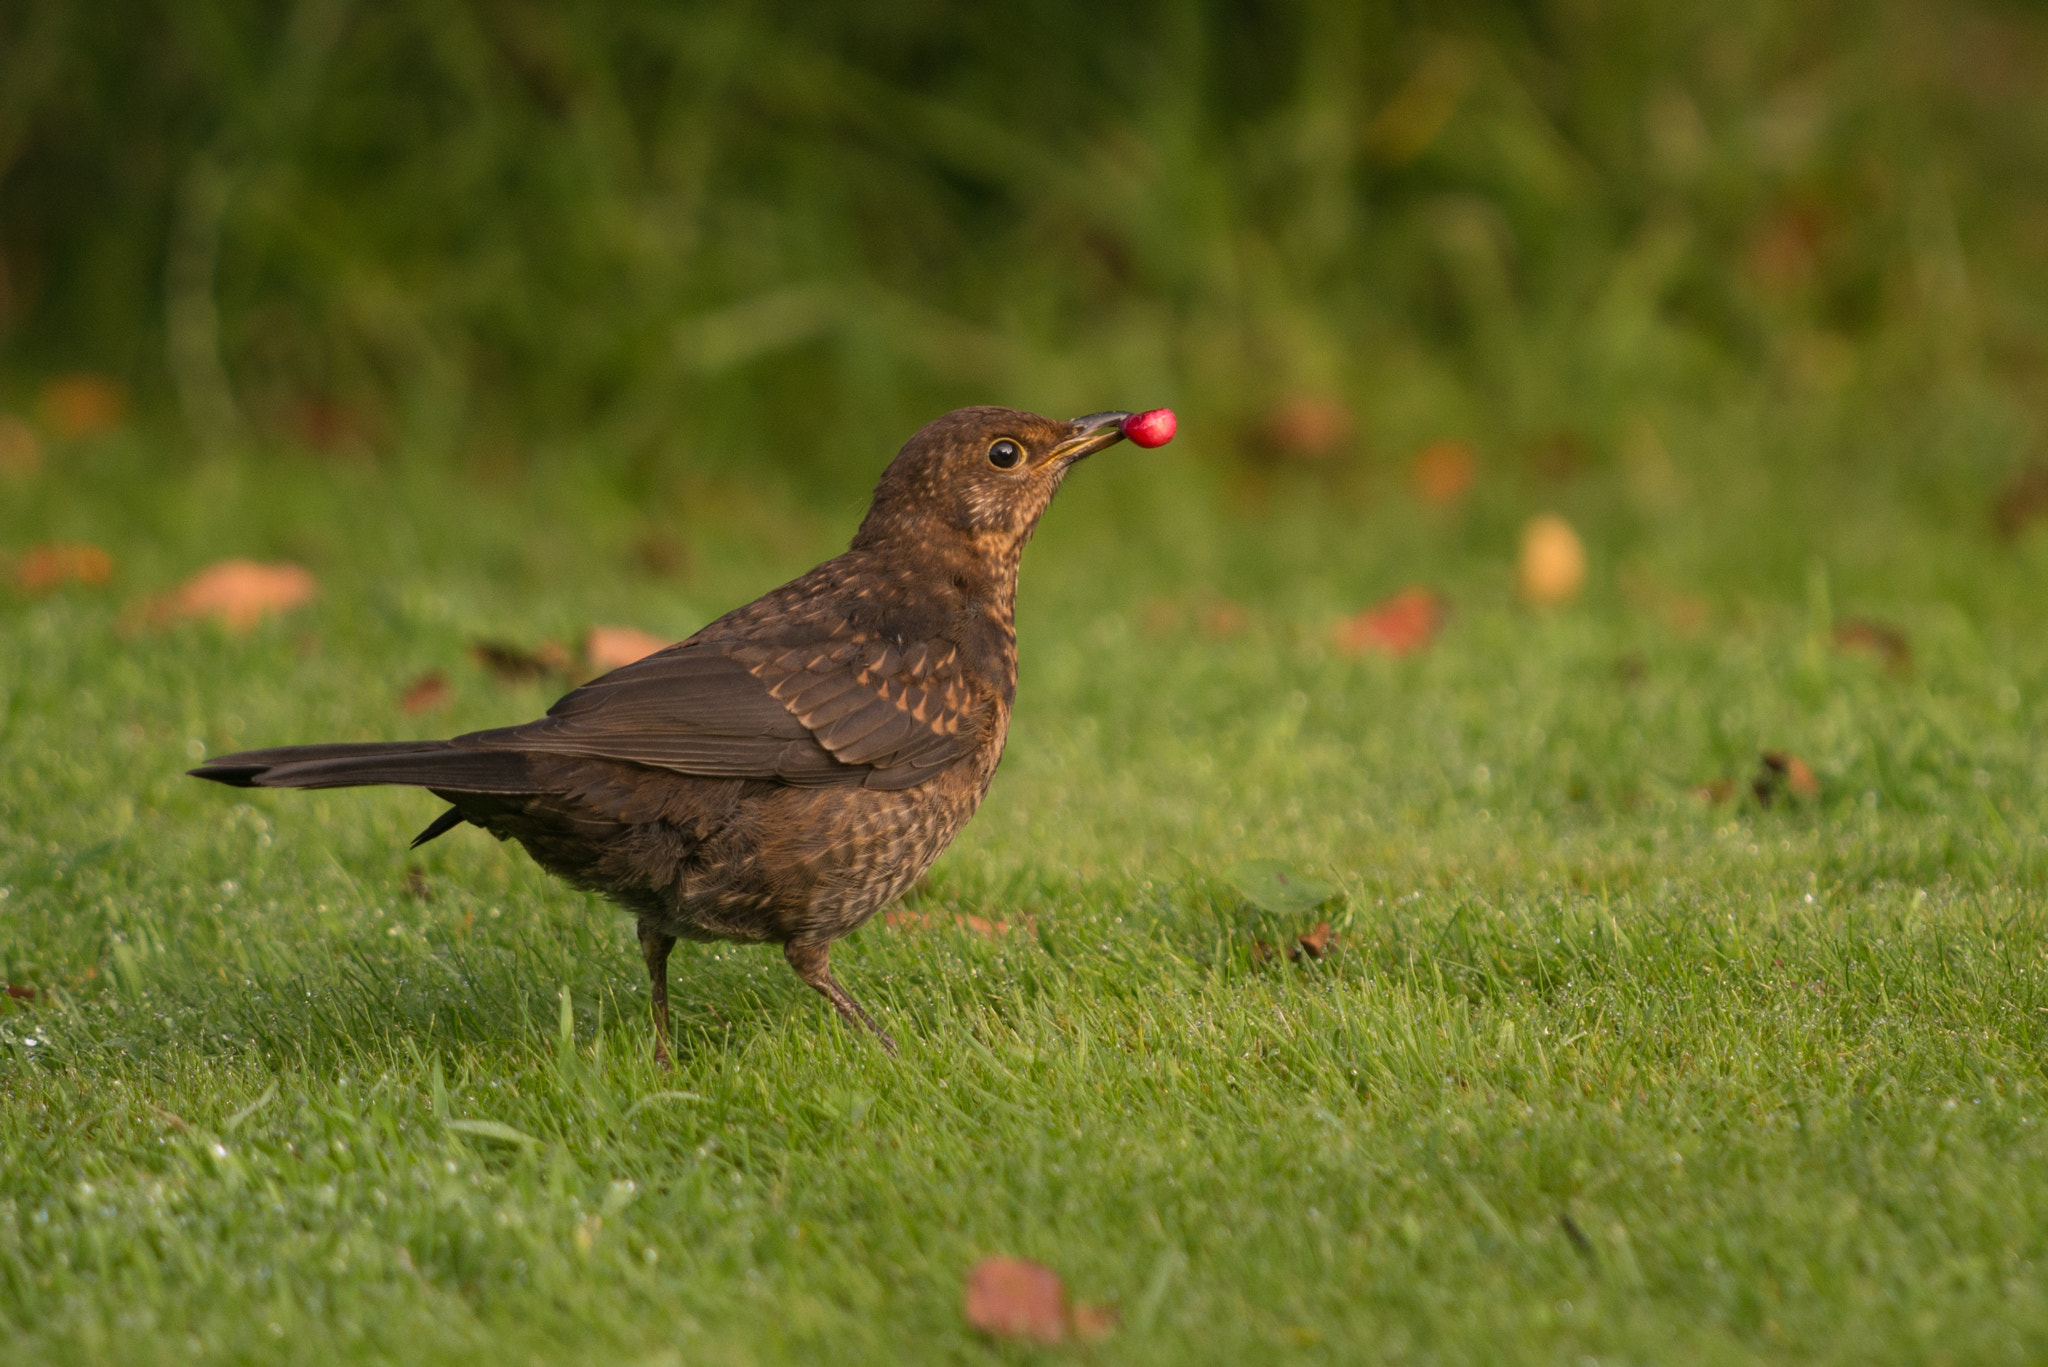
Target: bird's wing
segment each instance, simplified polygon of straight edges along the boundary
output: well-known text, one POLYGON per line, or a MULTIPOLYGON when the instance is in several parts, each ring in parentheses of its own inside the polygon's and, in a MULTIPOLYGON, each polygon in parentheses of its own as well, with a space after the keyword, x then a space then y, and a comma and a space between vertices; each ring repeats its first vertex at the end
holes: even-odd
POLYGON ((949 648, 879 645, 844 628, 840 636, 807 644, 693 641, 669 648, 594 680, 560 699, 545 718, 526 724, 457 738, 456 745, 608 757, 701 776, 755 778, 808 786, 864 783, 874 788, 907 788, 928 778, 972 747, 976 737, 957 654, 949 648))

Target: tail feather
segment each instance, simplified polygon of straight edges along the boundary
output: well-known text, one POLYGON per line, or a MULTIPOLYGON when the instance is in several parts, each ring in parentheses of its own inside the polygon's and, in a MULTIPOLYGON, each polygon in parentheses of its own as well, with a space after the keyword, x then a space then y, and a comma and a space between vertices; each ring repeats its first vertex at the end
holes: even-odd
POLYGON ((415 849, 462 824, 467 818, 459 807, 451 806, 424 829, 412 841, 410 847, 415 849))
POLYGON ((436 741, 313 745, 257 750, 221 756, 187 772, 193 776, 240 787, 324 788, 389 784, 424 787, 455 792, 504 793, 532 790, 529 757, 518 751, 480 751, 436 741))

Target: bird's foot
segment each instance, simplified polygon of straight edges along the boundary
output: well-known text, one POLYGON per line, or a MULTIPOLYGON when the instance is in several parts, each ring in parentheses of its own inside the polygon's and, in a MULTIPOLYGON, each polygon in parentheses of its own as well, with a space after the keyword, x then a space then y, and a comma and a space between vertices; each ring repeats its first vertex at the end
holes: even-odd
POLYGON ((800 978, 829 1001, 847 1022, 872 1034, 892 1059, 900 1054, 896 1042, 836 980, 829 970, 829 943, 791 941, 784 945, 785 958, 800 978))

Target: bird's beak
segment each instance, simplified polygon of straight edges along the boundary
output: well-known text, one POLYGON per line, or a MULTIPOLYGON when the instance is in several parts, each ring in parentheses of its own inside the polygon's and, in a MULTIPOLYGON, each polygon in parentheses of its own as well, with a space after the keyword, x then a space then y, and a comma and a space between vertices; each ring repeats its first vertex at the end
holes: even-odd
POLYGON ((1070 464, 1124 439, 1122 425, 1132 414, 1122 411, 1105 411, 1072 420, 1068 425, 1070 435, 1048 453, 1047 460, 1070 464))

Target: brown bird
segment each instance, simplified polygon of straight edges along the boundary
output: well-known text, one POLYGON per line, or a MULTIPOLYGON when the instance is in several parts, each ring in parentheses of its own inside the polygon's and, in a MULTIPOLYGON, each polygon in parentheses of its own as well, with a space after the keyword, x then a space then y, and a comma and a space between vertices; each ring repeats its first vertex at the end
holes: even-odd
POLYGON ((314 788, 390 784, 424 787, 452 805, 414 840, 415 847, 466 822, 520 843, 541 866, 634 912, 651 984, 657 1055, 668 1061, 667 959, 677 938, 779 943, 796 975, 894 1053, 894 1041, 830 973, 829 947, 907 889, 951 842, 983 800, 1004 748, 1017 680, 1013 604, 1022 550, 1065 475, 1077 461, 1124 438, 1155 446, 1172 435, 1171 413, 1099 412, 1067 423, 1001 407, 973 407, 946 414, 914 435, 884 472, 850 549, 672 646, 569 692, 538 721, 435 741, 290 746, 221 756, 189 772, 233 786, 314 788))

